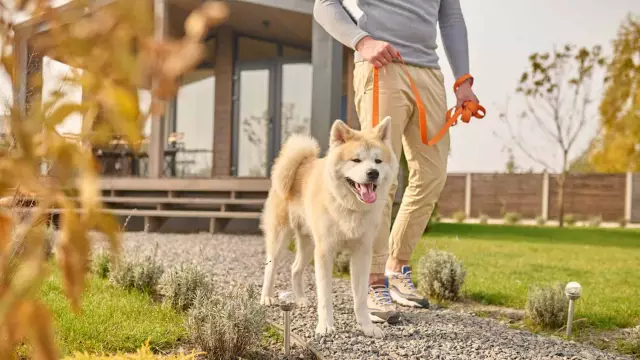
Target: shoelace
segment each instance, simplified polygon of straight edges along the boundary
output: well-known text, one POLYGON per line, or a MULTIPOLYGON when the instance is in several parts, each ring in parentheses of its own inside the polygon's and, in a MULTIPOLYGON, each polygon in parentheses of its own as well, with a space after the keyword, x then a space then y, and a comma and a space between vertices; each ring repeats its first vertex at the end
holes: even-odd
POLYGON ((374 296, 376 300, 380 303, 385 304, 391 304, 392 302, 390 295, 389 290, 386 286, 371 286, 371 290, 374 292, 374 296))
POLYGON ((411 278, 411 270, 402 275, 403 281, 407 287, 408 287, 412 290, 415 290, 415 286, 412 281, 411 278))

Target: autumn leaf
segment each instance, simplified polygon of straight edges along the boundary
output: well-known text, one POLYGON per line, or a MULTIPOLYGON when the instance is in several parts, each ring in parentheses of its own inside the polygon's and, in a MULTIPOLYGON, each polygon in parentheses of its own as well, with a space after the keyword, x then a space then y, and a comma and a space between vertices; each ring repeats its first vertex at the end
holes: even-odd
POLYGON ((14 223, 12 218, 10 214, 5 210, 0 211, 0 258, 1 258, 9 245, 11 240, 11 235, 13 228, 14 223))
POLYGON ((70 116, 76 112, 81 114, 86 111, 86 105, 75 103, 68 102, 59 105, 47 116, 46 121, 46 126, 53 128, 60 124, 70 116))
POLYGON ((56 251, 57 259, 63 271, 63 280, 65 292, 71 303, 73 310, 77 312, 80 310, 80 298, 84 288, 86 269, 86 264, 89 253, 89 241, 81 219, 70 200, 65 199, 62 207, 63 211, 60 215, 60 236, 57 243, 58 250, 56 251))

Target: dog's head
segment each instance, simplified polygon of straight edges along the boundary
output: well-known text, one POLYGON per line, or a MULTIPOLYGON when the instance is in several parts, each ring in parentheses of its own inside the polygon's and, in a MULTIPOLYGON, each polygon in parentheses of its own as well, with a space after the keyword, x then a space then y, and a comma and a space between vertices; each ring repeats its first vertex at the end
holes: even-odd
POLYGON ((392 150, 391 143, 391 117, 386 117, 375 128, 361 131, 353 130, 340 120, 335 121, 331 129, 330 142, 330 148, 328 154, 329 167, 334 184, 334 190, 341 201, 370 204, 375 203, 379 196, 386 198, 389 187, 397 173, 397 159, 392 150))

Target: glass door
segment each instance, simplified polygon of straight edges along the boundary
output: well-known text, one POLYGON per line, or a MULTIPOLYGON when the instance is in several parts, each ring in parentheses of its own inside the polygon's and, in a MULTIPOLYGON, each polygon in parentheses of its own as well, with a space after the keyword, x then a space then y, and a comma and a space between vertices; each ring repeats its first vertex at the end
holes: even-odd
POLYGON ((233 152, 232 175, 239 177, 269 177, 271 167, 280 150, 281 145, 292 134, 297 133, 310 134, 312 90, 312 66, 309 58, 275 58, 253 62, 244 62, 236 64, 234 95, 234 124, 233 137, 234 141, 233 152))
POLYGON ((291 134, 301 134, 310 135, 311 125, 312 82, 312 64, 307 61, 303 62, 290 62, 281 64, 280 81, 280 107, 279 120, 278 124, 280 128, 278 142, 281 145, 291 134))
POLYGON ((234 139, 236 139, 233 163, 234 172, 235 176, 244 177, 268 177, 272 155, 273 139, 272 135, 274 112, 274 67, 272 63, 259 62, 261 63, 245 63, 237 65, 236 80, 236 86, 234 100, 235 113, 234 130, 234 139))

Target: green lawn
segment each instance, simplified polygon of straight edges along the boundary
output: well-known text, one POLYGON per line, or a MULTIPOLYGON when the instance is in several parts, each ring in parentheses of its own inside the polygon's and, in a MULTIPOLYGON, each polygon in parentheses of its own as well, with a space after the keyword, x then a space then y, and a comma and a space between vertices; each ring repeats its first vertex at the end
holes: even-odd
POLYGON ((415 269, 421 255, 433 247, 453 252, 461 259, 468 270, 464 290, 466 296, 484 303, 524 309, 529 285, 542 283, 578 281, 583 287, 583 296, 576 304, 576 319, 585 318, 590 325, 600 328, 630 327, 640 324, 640 231, 620 229, 559 228, 519 226, 504 226, 457 224, 438 224, 419 243, 412 260, 415 269))
POLYGON ((54 315, 58 346, 63 355, 69 355, 76 351, 93 353, 98 352, 135 352, 149 337, 151 349, 169 349, 186 335, 182 316, 168 307, 157 305, 149 296, 136 292, 128 292, 111 285, 108 281, 92 276, 82 299, 82 312, 77 315, 71 311, 69 302, 64 296, 60 276, 54 275, 44 283, 42 291, 43 299, 54 315))

